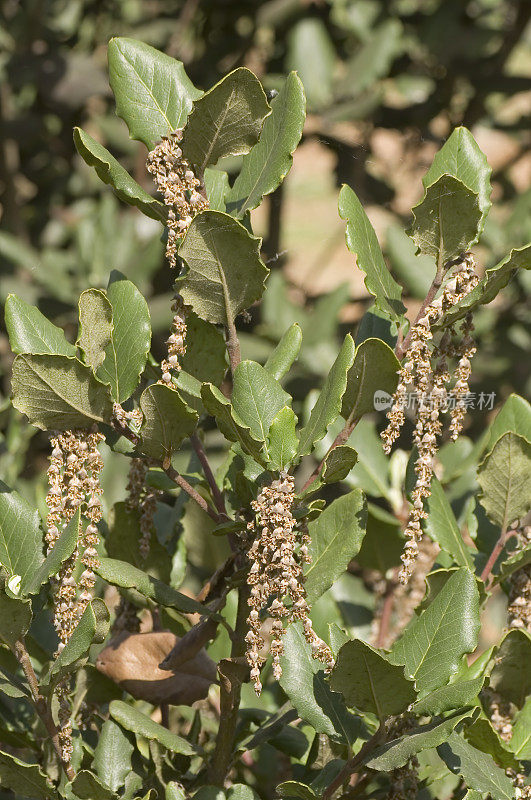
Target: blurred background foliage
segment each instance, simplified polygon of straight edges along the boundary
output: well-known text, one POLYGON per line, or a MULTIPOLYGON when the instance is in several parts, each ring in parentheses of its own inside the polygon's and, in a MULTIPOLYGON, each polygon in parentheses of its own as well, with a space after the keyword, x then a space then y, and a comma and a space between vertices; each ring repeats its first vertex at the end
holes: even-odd
MULTIPOLYGON (((183 61, 194 84, 206 89, 235 66, 248 65, 271 91, 277 88, 288 70, 297 69, 306 89, 309 112, 303 139, 287 181, 253 213, 254 229, 264 237, 263 251, 273 272, 262 308, 251 310, 251 321, 239 323, 244 355, 262 361, 292 320, 302 322, 305 341, 292 391, 302 406, 311 389, 318 386, 336 353, 340 334, 358 327, 371 303, 362 279, 344 245, 344 224, 336 213, 339 184, 348 182, 362 200, 381 240, 390 267, 405 287, 410 313, 414 315, 430 281, 433 264, 427 258, 422 275, 411 271, 412 243, 405 234, 411 207, 421 197, 421 179, 436 151, 455 125, 470 127, 493 168, 493 208, 477 255, 483 267, 491 266, 510 249, 531 239, 531 158, 528 119, 531 108, 531 4, 526 0, 149 0, 6 0, 1 5, 0 246, 0 300, 12 291, 31 302, 74 337, 77 295, 87 286, 105 286, 110 269, 122 270, 146 294, 152 315, 155 354, 162 354, 162 341, 169 324, 172 277, 165 266, 159 225, 121 204, 76 155, 71 128, 79 124, 104 144, 149 192, 153 188, 145 167, 145 147, 128 139, 124 123, 115 116, 106 71, 106 42, 115 35, 138 38, 183 61)), ((479 344, 472 391, 496 392, 495 410, 512 391, 528 395, 529 277, 522 273, 489 308, 482 308, 475 319, 479 344)), ((7 403, 10 353, 3 328, 0 334, 0 368, 3 383, 0 398, 0 474, 14 486, 42 472, 47 437, 38 433, 29 456, 28 445, 35 433, 7 403)), ((108 504, 120 497, 126 464, 108 469, 108 504)), ((489 421, 484 410, 470 414, 469 431, 474 439, 489 421)), ((237 161, 223 166, 234 173, 237 161)))

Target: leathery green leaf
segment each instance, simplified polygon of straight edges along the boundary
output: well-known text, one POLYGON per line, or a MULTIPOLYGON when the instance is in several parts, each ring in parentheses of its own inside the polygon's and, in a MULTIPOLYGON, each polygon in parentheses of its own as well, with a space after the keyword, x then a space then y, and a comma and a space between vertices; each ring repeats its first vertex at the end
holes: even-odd
POLYGON ((105 351, 110 342, 113 329, 112 308, 106 296, 102 291, 95 289, 90 289, 83 292, 80 296, 78 305, 79 309, 79 330, 77 344, 83 352, 84 360, 95 372, 105 359, 105 351))
POLYGON ((29 304, 14 294, 8 294, 5 305, 5 321, 11 347, 14 353, 50 354, 70 356, 76 356, 76 347, 67 341, 63 330, 52 323, 34 306, 29 304))
POLYGON ((506 776, 505 772, 496 765, 491 757, 470 745, 464 738, 454 732, 436 749, 451 771, 462 776, 467 786, 472 789, 488 794, 495 800, 514 800, 514 788, 511 780, 506 776))
POLYGON ((277 413, 285 406, 291 404, 291 398, 265 368, 253 361, 246 360, 239 363, 234 372, 233 383, 232 404, 235 412, 251 430, 256 439, 266 442, 270 426, 277 413))
POLYGON ((400 364, 393 351, 386 343, 379 339, 370 338, 363 341, 356 350, 354 361, 347 374, 347 385, 342 402, 341 414, 345 420, 355 421, 365 414, 374 411, 374 398, 376 392, 384 392, 389 395, 394 394, 398 381, 398 372, 400 364))
POLYGON ((183 440, 192 434, 196 427, 198 418, 198 414, 185 403, 176 390, 161 384, 153 384, 143 391, 140 400, 140 407, 143 413, 143 420, 140 432, 141 441, 139 447, 144 454, 161 461, 171 460, 172 454, 178 450, 183 440))
POLYGON ((124 702, 117 700, 113 700, 110 705, 109 710, 113 719, 124 728, 140 736, 157 742, 170 751, 178 754, 190 756, 195 754, 196 749, 181 737, 173 733, 163 726, 153 721, 150 717, 124 702))
POLYGON ((298 323, 294 323, 285 333, 265 363, 264 368, 278 381, 287 374, 290 368, 297 358, 302 342, 302 331, 298 323))
POLYGON ((477 479, 482 491, 479 499, 490 519, 503 530, 507 530, 508 526, 515 520, 526 515, 531 503, 531 443, 522 437, 510 432, 503 435, 496 443, 479 467, 477 479))
POLYGON ((19 585, 24 585, 34 574, 39 568, 43 560, 42 549, 42 537, 38 512, 19 494, 0 481, 0 563, 7 575, 7 580, 13 577, 18 577, 19 585))
POLYGON ((298 444, 298 438, 296 432, 296 426, 297 418, 293 411, 290 407, 284 406, 275 416, 271 423, 268 434, 267 447, 270 462, 272 467, 277 470, 284 470, 296 455, 298 444))

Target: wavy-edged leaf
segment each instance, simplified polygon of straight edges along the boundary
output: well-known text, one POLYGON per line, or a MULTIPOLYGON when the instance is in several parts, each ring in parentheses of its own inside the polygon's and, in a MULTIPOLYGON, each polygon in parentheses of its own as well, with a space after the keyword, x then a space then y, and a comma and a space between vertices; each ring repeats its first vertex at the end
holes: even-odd
POLYGON ((124 728, 146 739, 155 741, 172 752, 187 756, 195 755, 196 749, 183 738, 173 733, 163 726, 153 721, 150 717, 124 702, 119 700, 113 700, 109 707, 110 714, 115 721, 124 728))
POLYGON ((400 364, 393 351, 385 342, 376 338, 367 338, 356 349, 354 361, 347 374, 347 384, 342 403, 341 414, 345 420, 355 421, 365 414, 374 411, 374 400, 375 392, 379 391, 392 395, 396 389, 400 364))
POLYGON ((339 216, 346 221, 346 241, 348 249, 356 256, 357 267, 365 273, 365 284, 367 289, 375 298, 375 305, 391 319, 399 321, 405 312, 405 308, 401 301, 402 287, 394 280, 385 263, 376 234, 358 198, 354 192, 348 185, 344 184, 341 189, 339 196, 339 216))
POLYGON ((2 788, 14 790, 15 796, 22 796, 34 798, 38 800, 54 800, 59 797, 48 778, 41 770, 37 764, 29 764, 5 752, 0 751, 0 783, 2 788))
POLYGON ((0 640, 9 646, 8 647, 13 648, 16 642, 25 636, 28 630, 32 619, 32 613, 31 604, 28 600, 16 599, 7 595, 0 588, 0 640))
POLYGON ((88 770, 80 770, 76 775, 70 785, 75 797, 81 800, 113 800, 117 798, 117 794, 101 783, 95 775, 88 770))
POLYGON ((260 463, 263 459, 263 442, 257 440, 250 429, 235 412, 230 401, 216 387, 209 383, 205 383, 201 388, 201 396, 205 407, 209 414, 215 417, 220 430, 229 441, 239 442, 246 453, 252 456, 260 463))
POLYGON ((413 756, 422 751, 436 747, 444 743, 456 727, 471 717, 470 710, 452 715, 443 720, 436 720, 428 724, 414 729, 403 736, 389 742, 374 751, 365 764, 372 769, 385 772, 396 769, 404 765, 413 756))
POLYGON ((271 424, 278 412, 286 406, 291 404, 291 397, 264 367, 254 361, 244 360, 239 363, 234 372, 233 383, 232 404, 235 412, 249 428, 256 439, 266 442, 271 424))
POLYGON ((134 751, 134 747, 118 725, 114 721, 109 719, 104 722, 94 754, 93 767, 101 781, 115 793, 124 785, 127 776, 131 770, 131 757, 134 751))
POLYGON ((521 711, 515 717, 513 721, 513 730, 511 740, 507 745, 515 755, 518 760, 522 761, 527 760, 531 760, 531 697, 529 697, 521 711))
POLYGON ((94 139, 85 130, 75 126, 73 136, 76 149, 87 165, 94 168, 99 178, 106 184, 110 185, 119 199, 128 204, 137 208, 148 217, 165 222, 166 214, 164 206, 161 202, 152 197, 140 186, 106 148, 94 139))
POLYGON ((452 325, 478 306, 490 303, 497 295, 510 281, 518 269, 531 269, 531 243, 519 248, 513 248, 508 256, 496 265, 486 270, 485 274, 476 287, 444 315, 444 325, 452 325))
POLYGON ((351 743, 357 738, 358 732, 357 718, 349 712, 340 693, 332 691, 323 671, 323 665, 312 657, 311 648, 305 638, 301 623, 298 622, 290 625, 284 637, 284 654, 281 658, 282 672, 280 684, 300 716, 313 727, 316 732, 325 734, 333 739, 351 743))
POLYGON ((408 233, 417 246, 418 251, 435 259, 436 263, 442 266, 445 262, 458 256, 469 248, 476 240, 482 215, 477 194, 451 175, 444 174, 436 181, 427 187, 424 198, 412 209, 414 220, 411 228, 408 233))
POLYGON ((52 323, 34 306, 26 302, 14 294, 8 294, 5 305, 5 322, 11 347, 14 353, 50 354, 70 356, 76 356, 76 347, 67 341, 63 330, 52 323))
POLYGON ((229 177, 225 171, 207 167, 205 170, 203 180, 209 203, 210 210, 215 210, 225 212, 227 197, 230 191, 229 177))
POLYGON ((526 515, 531 503, 531 442, 509 431, 500 438, 478 468, 477 479, 482 491, 479 499, 490 520, 504 530, 515 520, 526 515))
POLYGON ((33 425, 44 430, 65 430, 90 427, 94 422, 108 422, 112 414, 112 403, 108 387, 95 378, 91 369, 77 359, 60 355, 37 355, 23 354, 16 357, 13 364, 12 379, 13 405, 27 417, 33 425))
POLYGON ((176 390, 161 384, 153 384, 143 391, 140 400, 140 405, 143 415, 143 420, 140 432, 141 439, 139 448, 144 454, 161 461, 171 459, 173 453, 178 450, 183 440, 192 434, 196 427, 199 414, 187 405, 176 390))
POLYGON ((291 72, 271 105, 272 109, 271 113, 265 120, 259 141, 243 160, 242 167, 227 198, 228 210, 239 218, 259 206, 264 196, 274 191, 283 180, 291 168, 294 152, 301 138, 305 117, 305 100, 303 84, 295 72, 291 72))
POLYGON ((302 330, 298 323, 293 323, 284 334, 275 348, 266 361, 264 367, 277 381, 285 376, 298 356, 302 342, 302 330))
POLYGON ((424 693, 434 690, 447 683, 451 675, 457 671, 463 654, 471 652, 476 648, 480 629, 479 612, 479 595, 474 574, 466 568, 460 568, 450 577, 431 603, 406 630, 394 646, 390 654, 390 660, 396 664, 404 664, 406 674, 415 679, 417 688, 424 693))
POLYGON ((103 382, 110 385, 113 399, 120 403, 128 399, 136 388, 145 366, 151 342, 151 323, 147 303, 135 285, 118 272, 112 271, 106 294, 112 308, 113 328, 110 341, 105 350, 105 360, 97 370, 97 377, 103 382))
POLYGON ((214 325, 200 318, 193 312, 188 312, 186 320, 187 331, 186 336, 186 352, 180 359, 182 369, 189 375, 201 382, 209 381, 218 386, 220 385, 227 369, 226 345, 221 331, 214 325))
POLYGON ((358 452, 348 445, 338 445, 327 454, 324 460, 321 476, 323 483, 327 484, 337 482, 343 480, 354 466, 358 459, 358 452))
POLYGON ((192 105, 203 93, 193 85, 186 73, 182 63, 144 43, 130 38, 118 37, 110 40, 108 48, 109 72, 109 81, 116 99, 116 112, 125 122, 132 138, 143 142, 150 151, 164 135, 184 126, 192 105))
POLYGON ((79 508, 62 532, 50 551, 37 569, 28 571, 22 580, 20 592, 22 596, 33 595, 38 593, 43 585, 54 575, 58 573, 63 562, 73 554, 77 546, 80 530, 80 511, 79 508))
POLYGON ((441 148, 435 155, 431 166, 423 179, 423 184, 425 188, 429 187, 445 174, 449 174, 461 182, 478 195, 481 218, 479 222, 477 236, 480 234, 491 205, 490 196, 491 190, 490 181, 491 169, 484 154, 479 147, 470 131, 465 126, 458 126, 452 133, 441 148))
POLYGON ((348 642, 341 647, 330 680, 332 689, 342 693, 347 704, 365 713, 373 713, 382 721, 388 716, 402 713, 417 697, 413 682, 405 677, 403 668, 390 663, 380 652, 361 640, 357 639, 348 642))
POLYGON ((504 769, 508 768, 518 771, 519 765, 517 760, 512 752, 506 748, 498 733, 493 727, 490 721, 484 717, 480 717, 464 730, 463 734, 467 742, 479 750, 490 755, 498 765, 504 769))
POLYGON ((492 670, 490 678, 490 687, 507 701, 515 704, 518 708, 522 708, 526 701, 526 697, 531 693, 531 635, 522 629, 512 629, 504 637, 496 654, 496 663, 492 670))
POLYGON ((494 420, 488 429, 486 439, 483 446, 483 451, 486 455, 490 452, 498 440, 507 432, 511 432, 531 441, 531 405, 527 400, 516 394, 511 394, 504 403, 494 420))
POLYGON ((92 645, 102 643, 108 634, 110 625, 110 617, 109 612, 103 600, 96 598, 88 604, 70 638, 68 642, 52 664, 50 671, 43 682, 48 689, 56 686, 59 682, 85 662, 88 657, 89 651, 92 645))
POLYGON ((202 318, 210 322, 226 324, 235 318, 237 314, 259 299, 264 289, 264 283, 269 271, 259 257, 260 239, 250 235, 243 225, 230 216, 219 211, 204 211, 194 217, 178 252, 188 267, 187 273, 178 279, 179 290, 185 302, 202 318))
POLYGON ((482 687, 485 679, 483 674, 476 678, 466 681, 459 681, 455 683, 444 686, 432 692, 416 702, 413 707, 413 711, 420 715, 427 715, 432 716, 441 714, 456 709, 462 708, 468 705, 474 705, 478 694, 482 687))
POLYGON ((272 468, 278 470, 284 470, 296 455, 298 446, 298 437, 296 431, 297 418, 291 407, 285 406, 274 417, 269 428, 267 443, 267 451, 272 468))
POLYGON ((323 438, 331 424, 336 420, 340 413, 342 400, 347 384, 347 374, 354 360, 355 348, 354 342, 351 336, 347 334, 339 353, 329 372, 319 395, 310 415, 308 422, 300 432, 299 455, 305 455, 311 452, 315 443, 323 438))
POLYGON ((214 165, 224 156, 246 154, 257 141, 265 118, 271 112, 264 91, 255 75, 246 67, 239 67, 227 75, 193 104, 193 110, 186 125, 181 146, 185 156, 201 176, 207 166, 214 165))
POLYGON ((121 588, 134 590, 144 597, 164 607, 173 608, 182 613, 193 614, 210 615, 208 608, 172 588, 141 570, 128 563, 114 559, 106 558, 100 558, 100 565, 96 571, 106 582, 121 588))
POLYGON ((437 749, 439 754, 451 771, 461 776, 469 788, 483 793, 487 793, 495 800, 514 800, 514 788, 511 780, 506 776, 505 772, 496 765, 491 757, 475 748, 454 732, 437 749))
POLYGON ((465 544, 454 514, 443 488, 438 480, 433 476, 431 486, 431 494, 427 501, 428 509, 428 516, 424 524, 426 531, 431 538, 440 545, 441 549, 450 554, 457 565, 473 568, 473 561, 472 556, 465 544))
POLYGON ((19 494, 0 481, 0 564, 6 572, 8 577, 19 576, 21 585, 25 584, 39 568, 43 560, 42 549, 42 536, 38 512, 19 494))
POLYGON ((111 340, 113 329, 112 308, 104 292, 96 289, 88 289, 81 293, 78 304, 79 312, 79 330, 77 343, 83 354, 83 361, 90 366, 95 373, 106 357, 105 352, 111 340))
POLYGON ((361 490, 355 489, 335 499, 317 518, 309 523, 308 532, 311 538, 309 550, 312 560, 304 569, 306 595, 309 603, 313 603, 324 594, 347 568, 349 563, 359 552, 365 533, 367 517, 367 509, 365 497, 361 490))

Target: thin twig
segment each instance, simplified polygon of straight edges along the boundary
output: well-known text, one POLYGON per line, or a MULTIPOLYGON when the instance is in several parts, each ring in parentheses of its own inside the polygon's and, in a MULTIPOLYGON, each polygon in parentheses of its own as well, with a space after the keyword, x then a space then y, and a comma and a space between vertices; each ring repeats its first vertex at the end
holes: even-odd
POLYGON ((207 481, 211 490, 215 505, 219 513, 227 516, 226 511, 225 503, 223 495, 218 486, 201 439, 196 432, 190 438, 191 443, 201 464, 207 481))
POLYGON ((513 533, 513 531, 508 531, 505 525, 504 526, 497 541, 494 546, 480 577, 482 581, 486 583, 494 566, 504 547, 507 541, 513 533))
POLYGON ((385 736, 385 726, 383 722, 373 736, 365 743, 357 754, 346 763, 335 779, 331 782, 322 795, 323 800, 328 800, 350 777, 362 763, 370 752, 384 740, 385 736))
POLYGON ((241 360, 240 346, 234 322, 229 315, 227 318, 226 333, 226 345, 230 363, 231 372, 234 375, 235 370, 241 360))
POLYGON ((376 644, 377 648, 384 648, 387 641, 391 617, 394 603, 394 593, 397 583, 395 578, 392 578, 386 582, 386 588, 381 616, 380 615, 378 634, 376 644))
POLYGON ((52 744, 67 778, 71 782, 75 777, 75 772, 70 762, 64 759, 61 745, 59 739, 58 730, 53 719, 49 705, 45 697, 41 694, 38 683, 37 677, 33 668, 24 640, 21 639, 14 644, 14 653, 22 668, 29 686, 35 708, 47 731, 50 737, 52 744))
POLYGON ((442 281, 445 270, 450 264, 445 265, 439 265, 436 274, 425 298, 418 312, 414 321, 411 325, 408 333, 402 341, 397 341, 395 348, 395 355, 401 361, 408 349, 415 324, 425 315, 426 309, 433 301, 437 292, 442 284, 442 281))

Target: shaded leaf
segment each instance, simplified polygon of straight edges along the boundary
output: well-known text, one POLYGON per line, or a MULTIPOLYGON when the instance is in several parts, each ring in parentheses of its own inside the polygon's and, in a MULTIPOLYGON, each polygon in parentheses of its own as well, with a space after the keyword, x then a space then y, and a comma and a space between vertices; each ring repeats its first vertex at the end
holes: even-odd
POLYGON ((83 364, 77 359, 59 355, 18 355, 13 364, 12 380, 13 406, 27 416, 32 424, 41 429, 64 430, 89 427, 95 422, 108 422, 112 414, 112 404, 108 388, 95 378, 90 368, 83 364))
POLYGON ((264 289, 264 281, 269 271, 259 257, 260 239, 250 235, 244 226, 228 215, 217 211, 204 211, 193 218, 178 253, 188 267, 186 274, 176 280, 185 303, 191 306, 198 315, 209 322, 227 324, 228 319, 232 322, 236 315, 259 299, 264 289))
POLYGON ((356 350, 354 361, 347 374, 347 384, 342 403, 341 414, 345 420, 355 421, 365 414, 374 411, 374 397, 376 392, 384 392, 391 396, 394 392, 398 382, 397 372, 400 368, 400 364, 393 351, 387 344, 379 339, 370 338, 363 341, 356 350))
POLYGON ((357 451, 348 445, 338 445, 328 453, 325 459, 321 475, 323 483, 327 484, 337 482, 344 479, 357 462, 358 456, 357 451))
POLYGON ((504 769, 508 768, 519 771, 519 765, 513 754, 507 749, 488 719, 480 717, 476 720, 464 730, 463 735, 470 744, 485 753, 491 755, 496 763, 504 769))
POLYGON ((269 430, 267 444, 268 453, 272 468, 280 471, 286 468, 297 453, 298 439, 296 432, 296 426, 297 418, 290 407, 284 406, 276 415, 272 421, 269 430))
POLYGON ((415 679, 417 688, 424 693, 438 688, 447 683, 450 676, 458 670, 460 659, 464 653, 472 652, 476 648, 480 626, 479 617, 479 595, 474 574, 466 568, 457 570, 446 582, 433 601, 407 629, 393 647, 390 656, 391 662, 405 665, 406 674, 415 679))
POLYGON ((165 221, 166 215, 165 208, 161 202, 152 197, 134 180, 125 169, 110 152, 81 128, 75 126, 73 136, 76 149, 87 165, 93 167, 101 180, 112 187, 117 197, 124 202, 137 208, 148 217, 161 221, 165 221))
POLYGON ((427 501, 428 515, 424 524, 426 531, 431 538, 440 545, 441 549, 449 553, 459 566, 466 566, 473 570, 473 561, 472 556, 465 544, 454 514, 443 488, 437 478, 433 477, 431 484, 431 493, 427 501))
POLYGON ((365 283, 368 290, 375 298, 375 305, 391 319, 400 320, 405 310, 401 300, 402 288, 394 279, 387 268, 374 230, 358 198, 351 188, 345 184, 341 189, 339 196, 339 216, 346 221, 346 240, 348 249, 356 256, 357 266, 366 274, 365 283))
POLYGON ((388 716, 402 713, 417 697, 413 682, 405 678, 403 668, 392 664, 379 652, 363 641, 357 639, 348 642, 341 647, 330 680, 331 688, 342 693, 347 704, 365 713, 373 713, 382 721, 388 716))
POLYGON ((109 70, 109 81, 116 99, 116 113, 126 122, 131 138, 142 141, 150 151, 160 138, 183 126, 195 100, 201 96, 202 92, 194 87, 186 74, 183 64, 142 42, 129 38, 119 37, 110 40, 108 48, 109 70))
POLYGON ((308 106, 313 110, 319 110, 331 104, 334 73, 336 58, 335 50, 324 22, 316 17, 305 17, 296 23, 292 28, 289 35, 287 59, 289 68, 297 71, 302 81, 308 101, 308 106))
POLYGON ((512 782, 505 774, 493 761, 491 757, 468 744, 463 738, 455 733, 451 733, 446 742, 437 747, 438 753, 451 771, 461 776, 469 788, 481 792, 489 793, 494 800, 514 800, 514 788, 512 782))
POLYGON ((105 351, 111 340, 113 329, 112 308, 104 292, 96 289, 89 289, 81 293, 79 300, 79 330, 77 344, 83 352, 85 363, 89 365, 94 372, 106 360, 105 351))
POLYGON ((513 433, 506 433, 497 442, 478 468, 477 480, 482 490, 480 501, 490 519, 504 531, 512 522, 526 514, 530 507, 531 495, 531 443, 513 433))
POLYGON ((100 780, 115 793, 124 785, 126 777, 132 769, 131 760, 134 748, 120 727, 112 720, 106 720, 103 724, 94 754, 93 766, 100 780))
POLYGON ((7 573, 8 577, 20 576, 22 586, 28 581, 39 568, 43 560, 42 549, 42 536, 38 512, 19 494, 0 481, 0 564, 7 573))
POLYGON ((103 600, 96 598, 88 604, 67 644, 52 664, 50 671, 43 682, 45 686, 53 688, 70 673, 84 663, 88 656, 92 644, 98 644, 104 641, 109 631, 110 623, 110 616, 107 608, 103 600))
POLYGON ((118 271, 112 271, 106 294, 112 308, 113 328, 110 341, 105 352, 105 360, 97 370, 97 376, 101 381, 110 385, 113 399, 120 403, 128 399, 136 388, 145 365, 151 342, 151 325, 149 311, 145 299, 132 282, 127 280, 118 271))
POLYGON ((507 432, 512 432, 531 442, 531 406, 528 401, 516 394, 511 394, 505 402, 492 423, 488 429, 486 438, 483 448, 483 452, 487 454, 490 452, 498 440, 507 432))
POLYGON ((302 331, 298 323, 293 323, 284 334, 279 342, 265 363, 264 367, 277 381, 286 375, 298 356, 302 342, 302 331))
POLYGON ((25 635, 29 628, 32 617, 31 604, 28 600, 16 599, 8 596, 0 589, 0 640, 12 648, 19 639, 25 635))
POLYGON ((207 167, 205 170, 203 179, 209 203, 210 210, 225 212, 227 197, 230 191, 230 187, 228 175, 225 171, 207 167))
POLYGON ((357 488, 352 491, 336 499, 314 520, 308 524, 308 532, 311 538, 309 550, 312 560, 304 569, 306 594, 310 604, 316 601, 335 581, 347 568, 349 563, 357 554, 361 546, 365 532, 367 516, 366 502, 362 491, 357 488))
POLYGON ((5 303, 5 322, 11 346, 14 353, 52 354, 70 356, 76 356, 76 347, 66 340, 63 330, 52 323, 35 307, 13 294, 9 294, 5 303))
POLYGON ((50 551, 37 569, 27 572, 21 583, 21 592, 22 596, 37 594, 45 583, 54 575, 58 573, 63 562, 73 554, 77 546, 80 529, 80 511, 79 508, 61 533, 50 551))
POLYGON ((483 685, 485 679, 482 674, 478 677, 467 681, 459 681, 455 683, 444 686, 425 696, 414 704, 413 709, 417 714, 430 716, 437 715, 456 709, 475 704, 475 700, 483 685))
POLYGON ((96 776, 88 770, 80 770, 76 775, 74 779, 71 783, 71 788, 75 795, 82 800, 112 800, 118 796, 112 791, 100 782, 96 776))
POLYGON ((413 209, 414 221, 411 229, 408 233, 416 244, 419 251, 434 258, 437 263, 442 265, 447 261, 456 257, 468 249, 476 239, 482 214, 479 204, 478 195, 469 189, 460 181, 450 175, 444 174, 434 183, 427 187, 424 198, 413 209))
POLYGON ((149 740, 153 740, 172 752, 184 755, 190 756, 195 754, 195 748, 184 739, 170 731, 166 728, 151 720, 150 717, 122 701, 115 700, 110 703, 109 710, 112 718, 125 729, 149 740))
POLYGON ((507 746, 508 746, 519 760, 531 760, 531 697, 529 697, 521 711, 515 717, 513 721, 513 730, 511 739, 507 746))
POLYGON ((401 563, 400 559, 404 545, 404 538, 399 524, 395 517, 379 507, 369 504, 366 531, 360 551, 355 560, 362 568, 377 570, 384 576, 389 569, 397 566, 401 563))
POLYGON ((245 67, 239 67, 227 75, 199 99, 194 102, 193 111, 189 118, 185 129, 181 146, 185 156, 201 175, 207 166, 216 164, 220 158, 230 155, 241 155, 247 153, 257 141, 265 118, 270 111, 263 88, 254 74, 245 67))
POLYGON ((209 381, 216 385, 220 384, 227 369, 226 348, 223 336, 216 326, 200 318, 194 312, 188 312, 186 319, 187 332, 186 337, 186 352, 180 359, 183 371, 202 382, 209 381))
POLYGON ((235 412, 229 400, 213 384, 205 383, 201 388, 201 396, 205 407, 209 413, 216 418, 219 429, 229 441, 239 442, 246 453, 248 453, 260 463, 263 458, 262 453, 263 443, 255 438, 251 430, 235 412))
POLYGON ((241 169, 227 198, 227 204, 230 212, 241 218, 249 211, 259 206, 264 196, 274 191, 283 180, 291 168, 293 159, 292 155, 301 139, 305 116, 305 99, 303 86, 296 73, 292 72, 288 76, 280 91, 273 101, 271 114, 266 119, 258 142, 243 160, 241 169))
POLYGON ((522 708, 526 701, 526 697, 531 693, 531 635, 522 629, 512 629, 505 635, 496 654, 496 662, 490 677, 490 687, 502 696, 504 700, 514 703, 518 708, 522 708))
POLYGON ((16 794, 41 800, 55 800, 58 796, 46 775, 42 772, 37 764, 29 764, 7 753, 0 751, 0 783, 3 788, 12 789, 16 794))
POLYGON ((355 346, 351 335, 347 334, 339 353, 326 378, 323 387, 311 412, 308 422, 300 432, 299 455, 305 455, 311 452, 314 444, 325 436, 328 429, 340 414, 342 398, 346 388, 348 371, 354 361, 355 346))
POLYGON ((176 390, 161 384, 153 384, 142 392, 140 400, 140 407, 144 416, 140 432, 141 441, 139 447, 142 453, 156 459, 163 461, 171 458, 173 454, 178 450, 184 438, 190 436, 196 428, 198 417, 197 412, 187 406, 176 390))

